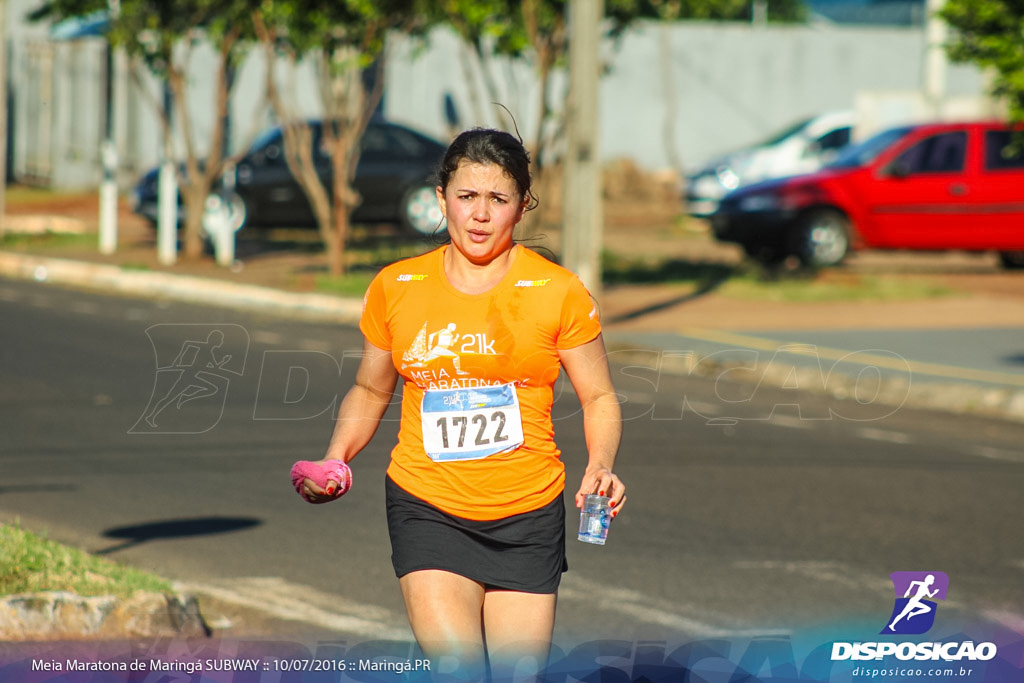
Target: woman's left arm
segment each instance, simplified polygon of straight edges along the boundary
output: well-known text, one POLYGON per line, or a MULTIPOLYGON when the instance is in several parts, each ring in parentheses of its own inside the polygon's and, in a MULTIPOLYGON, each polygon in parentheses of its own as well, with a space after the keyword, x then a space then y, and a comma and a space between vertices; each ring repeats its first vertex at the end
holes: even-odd
POLYGON ((593 493, 608 496, 612 499, 613 514, 618 514, 626 500, 624 483, 612 472, 621 438, 622 426, 620 403, 612 385, 610 370, 603 339, 600 335, 593 340, 578 347, 559 351, 559 357, 579 399, 583 410, 585 439, 588 453, 588 463, 579 490, 574 497, 577 508, 582 507, 584 495, 593 493))

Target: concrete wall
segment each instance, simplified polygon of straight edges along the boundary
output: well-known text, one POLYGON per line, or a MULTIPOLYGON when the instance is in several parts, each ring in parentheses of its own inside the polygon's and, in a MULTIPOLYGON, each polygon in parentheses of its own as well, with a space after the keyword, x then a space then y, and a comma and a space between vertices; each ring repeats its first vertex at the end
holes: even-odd
MULTIPOLYGON (((714 155, 761 140, 802 118, 833 109, 855 109, 858 91, 903 91, 919 89, 923 82, 925 47, 923 32, 918 28, 816 27, 758 27, 742 24, 684 22, 672 24, 642 23, 628 32, 617 45, 605 45, 607 71, 601 85, 601 154, 605 159, 630 158, 649 170, 672 166, 670 146, 686 167, 696 166, 714 155), (674 115, 669 103, 676 101, 674 115)), ((429 49, 416 58, 414 47, 403 41, 392 46, 386 115, 437 132, 444 131, 443 99, 449 92, 467 115, 473 111, 465 70, 460 66, 458 42, 449 35, 434 34, 429 49)), ((500 86, 526 140, 535 133, 538 95, 533 80, 519 68, 494 68, 495 73, 508 75, 500 86)), ((952 97, 980 97, 984 83, 975 67, 950 66, 947 77, 947 91, 952 97)), ((499 119, 492 107, 484 123, 492 125, 499 119)), ((478 123, 469 114, 465 123, 478 123)))

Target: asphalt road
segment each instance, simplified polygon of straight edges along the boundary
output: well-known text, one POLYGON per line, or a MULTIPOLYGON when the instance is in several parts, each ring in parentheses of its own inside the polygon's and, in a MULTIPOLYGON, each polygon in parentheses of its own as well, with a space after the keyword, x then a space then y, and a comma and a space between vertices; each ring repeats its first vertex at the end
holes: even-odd
MULTIPOLYGON (((0 450, 0 516, 61 540, 232 598, 242 597, 303 619, 325 633, 346 632, 369 637, 401 637, 408 632, 390 561, 383 509, 383 475, 398 426, 392 409, 371 445, 354 463, 355 488, 340 502, 314 508, 297 498, 287 478, 293 460, 320 458, 332 428, 336 402, 352 380, 361 339, 355 329, 217 309, 102 296, 26 282, 0 280, 2 443, 0 450)), ((1024 512, 1024 425, 825 398, 720 379, 658 374, 652 361, 614 369, 627 423, 617 471, 629 487, 629 502, 602 548, 575 542, 575 514, 568 514, 570 570, 560 595, 556 641, 601 638, 675 640, 793 632, 822 625, 853 624, 848 639, 876 636, 893 607, 892 571, 939 570, 950 576, 946 629, 978 620, 1019 627, 1024 621, 1024 512)), ((573 491, 584 465, 582 431, 572 391, 563 387, 556 402, 556 429, 573 491)))

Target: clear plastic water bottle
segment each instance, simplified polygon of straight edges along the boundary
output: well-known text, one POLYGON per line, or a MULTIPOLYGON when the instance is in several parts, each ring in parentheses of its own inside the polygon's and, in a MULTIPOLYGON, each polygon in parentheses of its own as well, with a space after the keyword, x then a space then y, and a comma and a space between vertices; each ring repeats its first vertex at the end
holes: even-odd
POLYGON ((578 540, 593 544, 604 545, 606 541, 611 518, 610 497, 588 494, 585 498, 583 506, 581 510, 578 540))

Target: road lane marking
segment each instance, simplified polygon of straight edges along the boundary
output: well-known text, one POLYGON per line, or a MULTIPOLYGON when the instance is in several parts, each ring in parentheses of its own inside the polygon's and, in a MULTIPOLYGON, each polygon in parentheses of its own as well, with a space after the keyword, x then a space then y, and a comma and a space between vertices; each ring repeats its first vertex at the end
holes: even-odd
POLYGON ((987 446, 975 446, 968 450, 970 455, 995 460, 1007 462, 1024 462, 1024 453, 1010 451, 987 446))
POLYGON ((94 315, 100 312, 100 308, 96 303, 85 301, 73 303, 70 310, 75 313, 85 315, 94 315))
MULTIPOLYGON (((740 561, 733 563, 734 568, 761 571, 781 571, 788 574, 809 578, 826 583, 837 584, 850 591, 857 592, 869 591, 883 594, 893 594, 893 585, 889 576, 879 576, 855 569, 845 563, 827 560, 815 561, 790 561, 766 560, 764 561, 740 561)), ((942 604, 950 608, 964 610, 963 605, 955 600, 947 598, 942 604)))
POLYGON ((856 430, 857 436, 871 440, 902 444, 914 443, 914 439, 911 435, 900 432, 870 428, 863 428, 856 430))
POLYGON ((721 407, 717 405, 699 401, 694 401, 688 398, 683 401, 692 411, 702 416, 709 416, 719 415, 721 412, 721 407))
POLYGON ((329 342, 325 342, 320 340, 304 339, 299 341, 298 347, 303 350, 328 353, 332 350, 332 346, 329 342))
POLYGON ((282 343, 283 339, 282 335, 275 332, 263 331, 255 331, 252 336, 254 342, 270 345, 276 345, 282 343))
POLYGON ((864 589, 893 591, 889 577, 879 578, 852 571, 848 565, 837 561, 821 560, 788 561, 782 560, 767 560, 761 561, 734 561, 733 566, 738 569, 762 571, 776 571, 814 579, 819 581, 838 584, 850 589, 862 590, 864 589))
POLYGON ((810 421, 790 416, 772 414, 768 421, 774 425, 788 428, 805 429, 814 429, 814 424, 810 421))
POLYGON ((978 370, 942 364, 917 361, 874 354, 863 351, 856 352, 795 342, 790 342, 703 328, 685 328, 679 333, 697 340, 734 345, 740 347, 775 352, 781 351, 795 355, 803 355, 837 361, 841 360, 867 366, 872 366, 905 372, 911 372, 940 377, 1018 386, 1024 386, 1024 375, 978 370))
POLYGON ((662 609, 665 599, 656 598, 634 590, 611 586, 590 580, 575 574, 566 574, 562 580, 558 595, 560 600, 580 601, 601 609, 621 614, 641 622, 661 626, 682 632, 692 637, 715 637, 748 635, 752 634, 765 635, 764 629, 758 630, 742 629, 711 623, 732 621, 723 616, 704 613, 698 616, 687 616, 662 609))
POLYGON ((208 596, 227 603, 252 609, 279 619, 302 622, 335 631, 367 637, 395 640, 412 640, 411 628, 396 626, 405 620, 405 615, 398 616, 383 608, 357 603, 343 596, 326 593, 310 587, 292 583, 278 577, 250 577, 203 583, 186 582, 175 585, 182 592, 208 596))

